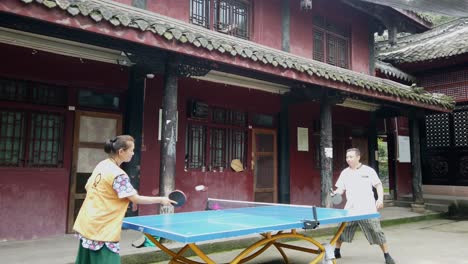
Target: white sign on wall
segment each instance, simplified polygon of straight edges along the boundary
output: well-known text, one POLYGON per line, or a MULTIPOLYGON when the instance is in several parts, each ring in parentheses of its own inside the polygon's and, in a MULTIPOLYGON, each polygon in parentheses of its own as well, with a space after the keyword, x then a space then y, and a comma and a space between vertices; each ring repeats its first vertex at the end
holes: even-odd
POLYGON ((300 151, 309 151, 309 141, 308 128, 298 127, 297 130, 297 150, 300 151))
POLYGON ((398 161, 401 163, 409 163, 411 162, 410 145, 410 138, 407 136, 398 136, 398 161))

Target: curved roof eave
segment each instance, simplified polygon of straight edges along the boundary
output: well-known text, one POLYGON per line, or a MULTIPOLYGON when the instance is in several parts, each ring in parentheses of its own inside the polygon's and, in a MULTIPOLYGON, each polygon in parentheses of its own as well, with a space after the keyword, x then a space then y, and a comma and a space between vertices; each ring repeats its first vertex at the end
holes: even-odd
MULTIPOLYGON (((97 23, 107 22, 114 26, 138 30, 144 32, 149 32, 171 43, 164 43, 165 48, 169 45, 190 45, 193 49, 202 50, 203 52, 216 53, 223 55, 229 54, 236 59, 233 65, 240 60, 247 60, 257 68, 266 65, 286 71, 290 70, 294 72, 293 76, 300 74, 307 74, 309 78, 299 78, 312 83, 335 83, 332 88, 347 86, 347 91, 356 92, 361 94, 366 93, 371 96, 423 108, 441 111, 451 111, 454 106, 454 100, 450 97, 426 92, 419 88, 411 87, 387 80, 341 68, 310 59, 305 58, 257 44, 253 42, 233 37, 151 12, 114 2, 103 0, 9 0, 14 2, 20 2, 30 5, 34 4, 44 6, 52 10, 65 10, 69 16, 82 16, 90 18, 97 23)), ((25 12, 21 14, 31 16, 31 12, 14 8, 12 12, 25 12)), ((5 4, 8 0, 0 2, 0 10, 8 8, 5 4)), ((172 49, 180 51, 180 47, 172 49)))

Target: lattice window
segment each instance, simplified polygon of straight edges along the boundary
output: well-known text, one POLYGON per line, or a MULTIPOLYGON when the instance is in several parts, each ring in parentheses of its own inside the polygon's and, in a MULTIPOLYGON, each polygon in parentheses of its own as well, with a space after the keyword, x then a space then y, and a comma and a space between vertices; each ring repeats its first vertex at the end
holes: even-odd
POLYGON ((24 141, 24 134, 25 130, 24 125, 24 113, 20 112, 8 111, 0 111, 0 166, 21 166, 23 161, 24 141))
POLYGON ((240 159, 241 161, 245 161, 247 134, 244 130, 232 130, 229 148, 230 152, 230 155, 231 159, 240 159))
POLYGON ((455 112, 453 113, 454 131, 454 143, 456 147, 461 147, 468 146, 468 112, 455 112))
POLYGON ((333 23, 320 16, 315 16, 313 22, 314 27, 313 32, 313 59, 344 68, 349 68, 350 52, 350 45, 349 30, 348 30, 333 23))
POLYGON ((468 69, 464 69, 466 70, 459 70, 450 72, 436 73, 435 73, 421 77, 421 85, 425 87, 429 87, 459 83, 468 81, 468 69))
POLYGON ((16 111, 4 110, 0 110, 0 166, 8 166, 21 167, 25 166, 32 167, 62 167, 63 163, 63 143, 64 119, 62 115, 58 114, 16 111))
POLYGON ((456 100, 458 101, 463 100, 467 100, 468 98, 468 83, 462 83, 450 87, 444 86, 445 87, 432 88, 428 88, 427 90, 432 93, 441 93, 452 97, 456 100))
POLYGON ((327 36, 327 63, 333 65, 344 68, 348 68, 349 66, 348 42, 347 40, 330 34, 328 35, 327 36))
POLYGON ((31 82, 15 80, 0 79, 0 99, 5 100, 23 102, 27 102, 36 104, 55 105, 66 105, 67 100, 67 92, 66 88, 52 85, 38 83, 36 82, 31 82))
POLYGON ((32 113, 31 124, 28 165, 36 167, 54 167, 61 163, 63 154, 62 155, 63 127, 64 121, 62 116, 52 114, 32 113))
POLYGON ((213 167, 225 167, 226 165, 226 132, 228 132, 224 129, 214 128, 210 130, 210 153, 211 161, 210 165, 213 167))
POLYGON ((189 124, 187 130, 186 153, 186 164, 187 168, 201 168, 205 164, 206 128, 204 125, 189 124))
POLYGON ((16 81, 10 80, 0 79, 0 99, 4 100, 13 101, 26 101, 27 95, 28 95, 26 87, 26 82, 22 81, 16 81))
POLYGON ((226 109, 216 108, 213 109, 212 119, 214 123, 221 124, 225 124, 228 122, 227 119, 227 113, 226 109))
POLYGON ((434 115, 430 115, 426 116, 426 120, 425 122, 426 128, 426 132, 427 148, 447 147, 451 146, 450 145, 450 123, 449 114, 436 114, 434 115))
POLYGON ((324 34, 322 31, 318 31, 314 30, 313 35, 313 59, 324 62, 325 51, 323 43, 324 43, 324 34))
POLYGON ((210 169, 227 168, 232 159, 240 159, 244 164, 246 160, 247 140, 247 114, 244 112, 221 108, 210 108, 210 119, 203 122, 201 126, 199 120, 189 118, 188 123, 186 145, 186 168, 191 169, 203 168, 204 167, 210 169))
POLYGON ((200 26, 207 28, 209 28, 210 24, 209 22, 210 12, 210 1, 208 0, 192 0, 190 3, 191 12, 190 19, 191 23, 200 26))
POLYGON ((215 10, 214 15, 214 29, 220 32, 231 35, 243 38, 248 40, 249 26, 250 6, 248 2, 239 0, 215 0, 215 4, 214 6, 215 10))
POLYGON ((202 26, 223 33, 246 39, 249 39, 250 15, 250 1, 242 0, 191 0, 190 5, 191 9, 190 20, 192 24, 202 26), (210 20, 212 17, 213 21, 210 20))

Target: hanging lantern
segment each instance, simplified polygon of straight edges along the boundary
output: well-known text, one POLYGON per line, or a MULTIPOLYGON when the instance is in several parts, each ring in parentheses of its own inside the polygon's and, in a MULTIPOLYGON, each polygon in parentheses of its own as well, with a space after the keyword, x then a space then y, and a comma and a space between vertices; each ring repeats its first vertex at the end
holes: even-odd
POLYGON ((312 0, 301 0, 301 10, 305 11, 309 11, 312 10, 312 0))

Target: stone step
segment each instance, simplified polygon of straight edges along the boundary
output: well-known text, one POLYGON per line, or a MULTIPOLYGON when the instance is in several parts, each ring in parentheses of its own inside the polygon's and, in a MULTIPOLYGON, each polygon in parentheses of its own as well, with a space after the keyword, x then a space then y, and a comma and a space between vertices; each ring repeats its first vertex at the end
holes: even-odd
MULTIPOLYGON (((425 203, 443 204, 447 205, 450 205, 455 202, 454 201, 458 200, 458 197, 442 196, 436 196, 430 195, 432 196, 426 195, 425 194, 424 199, 425 203)), ((407 201, 409 202, 413 201, 413 197, 409 195, 404 195, 399 197, 399 200, 403 201, 407 201)))
MULTIPOLYGON (((449 208, 449 204, 433 203, 426 202, 425 205, 425 209, 437 212, 441 212, 444 213, 448 212, 449 208)), ((398 201, 394 201, 395 206, 404 207, 411 207, 412 201, 402 200, 396 200, 398 201)))

